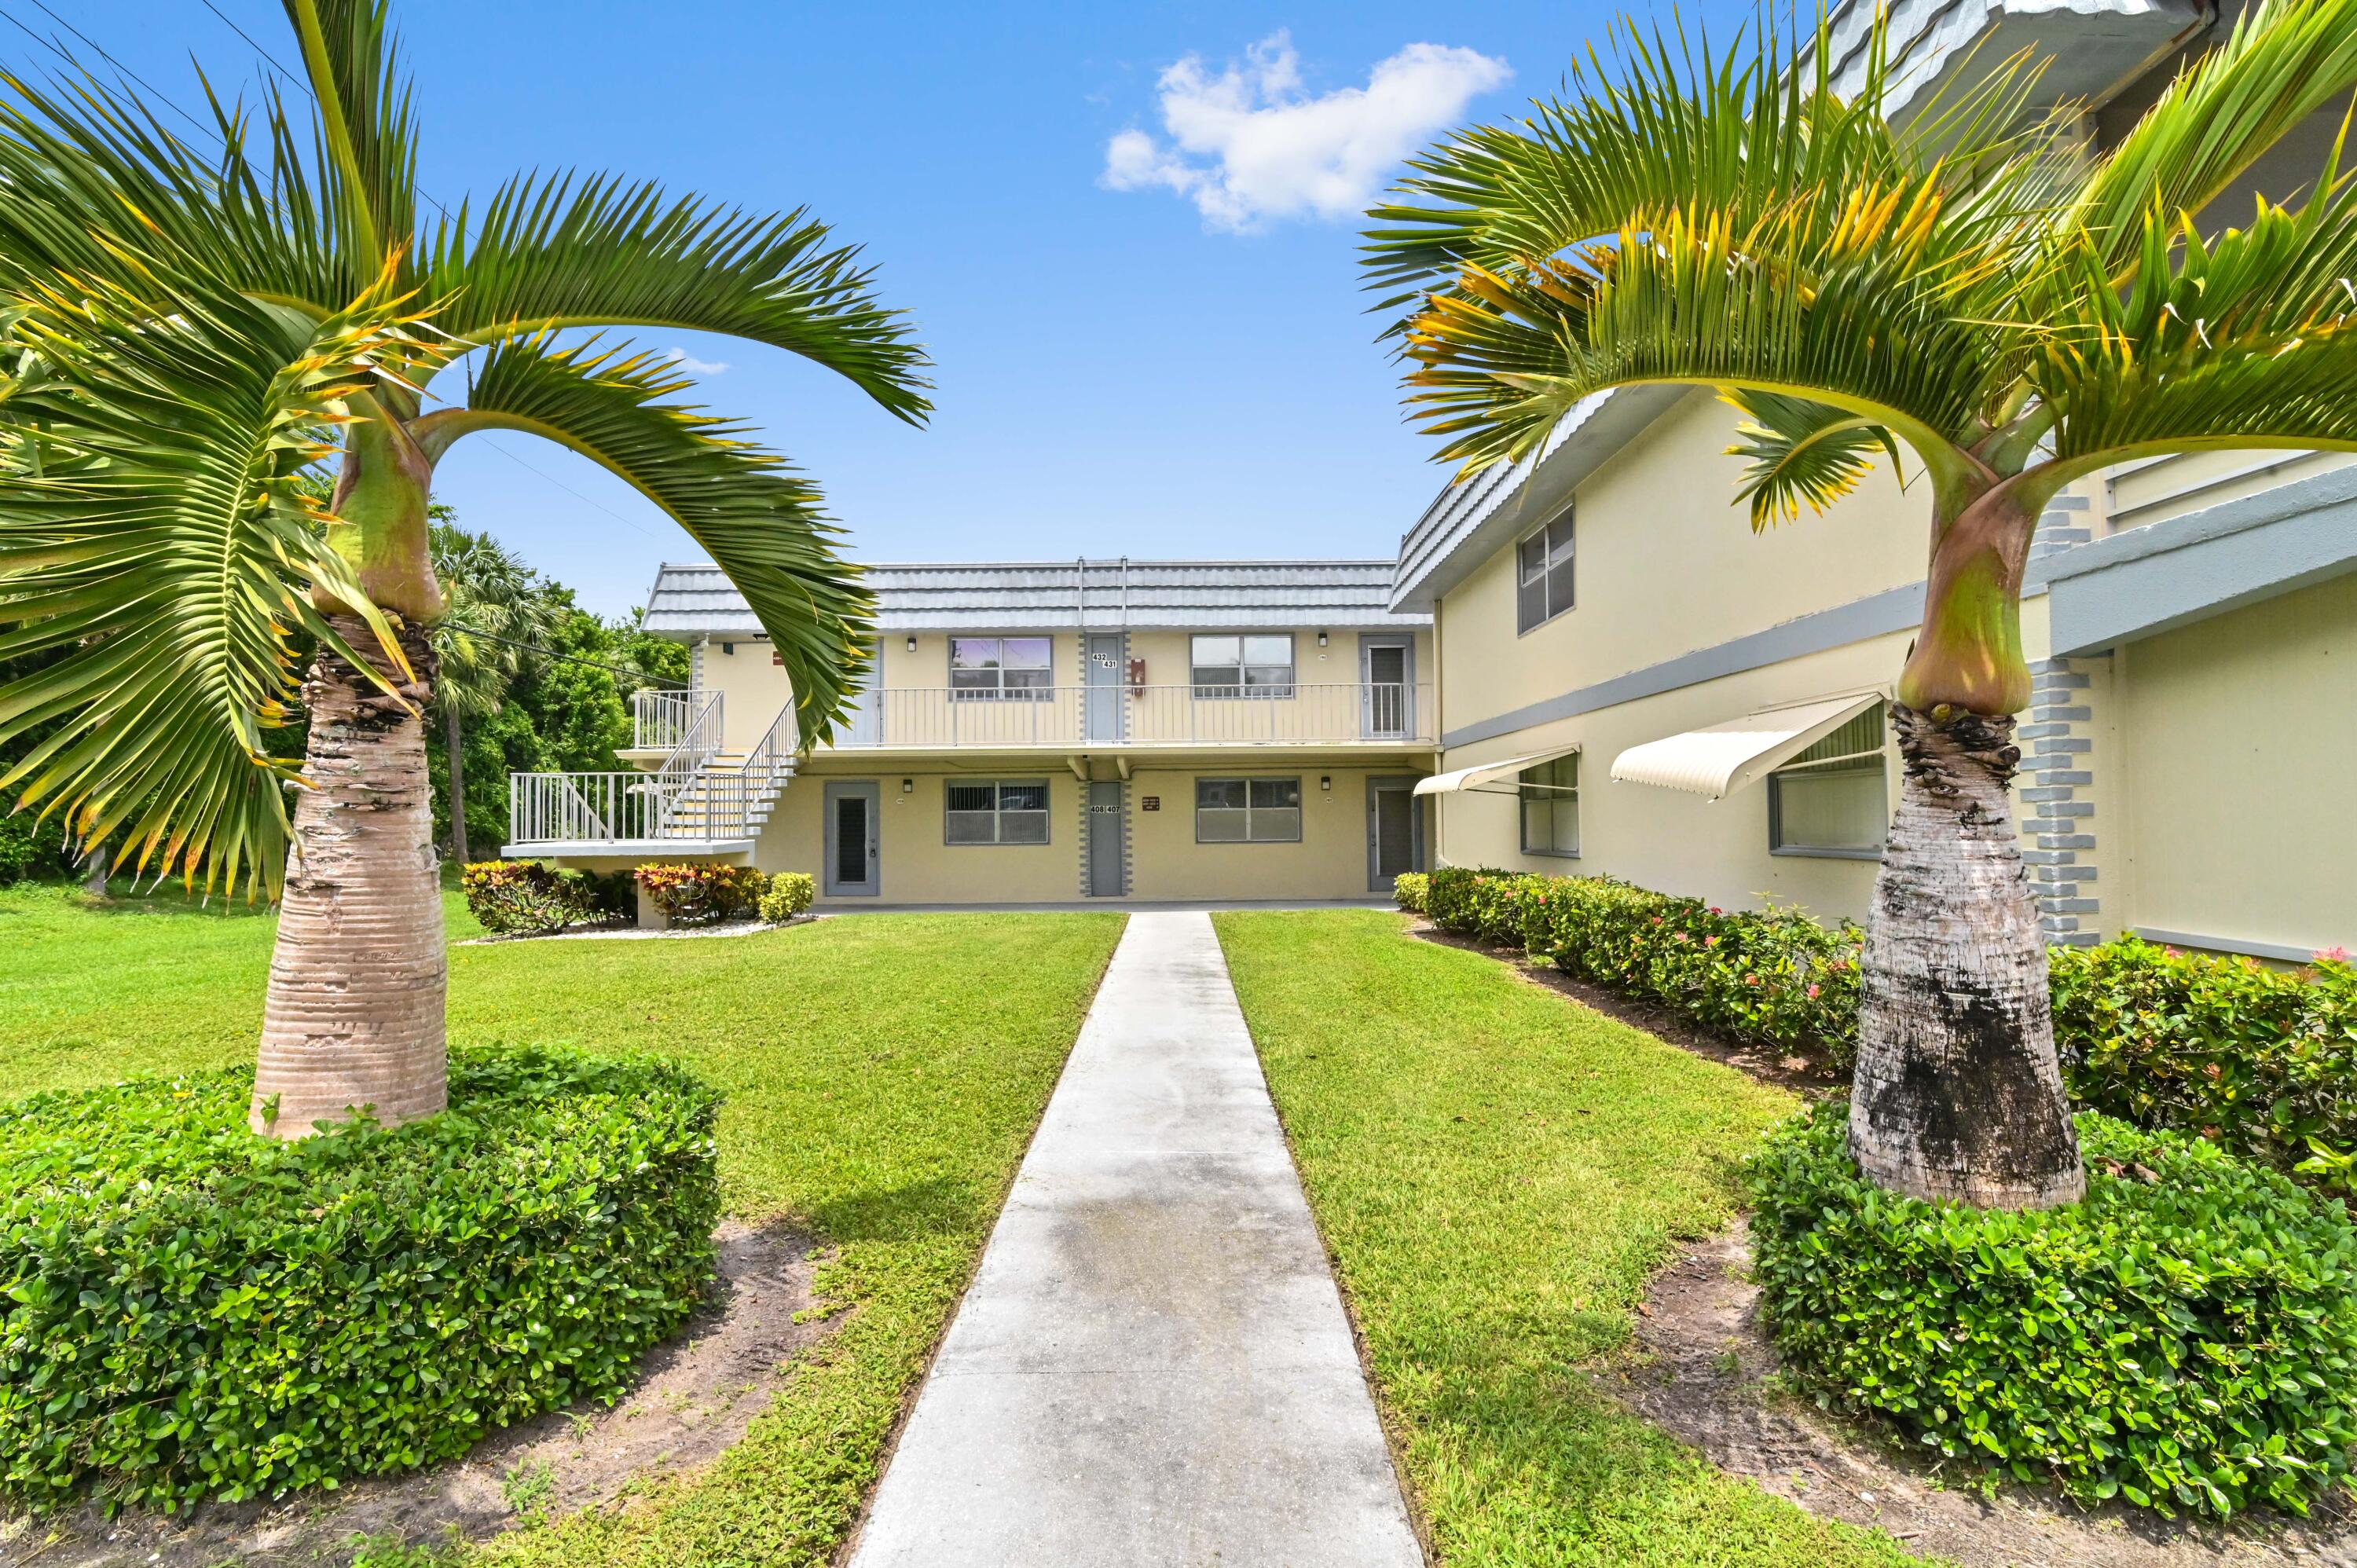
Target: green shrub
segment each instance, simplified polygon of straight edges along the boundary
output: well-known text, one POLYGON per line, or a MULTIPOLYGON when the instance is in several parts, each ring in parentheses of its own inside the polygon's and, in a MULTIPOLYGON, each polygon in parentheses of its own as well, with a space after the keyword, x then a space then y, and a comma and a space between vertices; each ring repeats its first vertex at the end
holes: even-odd
POLYGON ((611 1397, 627 1384, 639 1354, 679 1326, 714 1275, 716 1094, 673 1067, 647 1058, 597 1059, 539 1051, 453 1056, 447 1112, 393 1130, 360 1121, 293 1144, 255 1138, 244 1126, 252 1073, 239 1070, 32 1097, 0 1118, 0 1486, 38 1509, 92 1488, 114 1500, 173 1509, 204 1498, 242 1499, 458 1456, 487 1433, 584 1397, 611 1397))
POLYGON ((1829 929, 1792 909, 1731 912, 1692 899, 1659 894, 1607 877, 1545 877, 1485 869, 1445 868, 1430 874, 1429 913, 1437 924, 1523 950, 1581 979, 1656 1002, 1704 1026, 1785 1052, 1815 1049, 1839 1069, 1854 1058, 1863 932, 1849 922, 1829 929))
POLYGON ((601 875, 577 870, 557 870, 533 861, 491 861, 468 864, 461 872, 461 887, 470 910, 486 929, 501 934, 551 932, 590 920, 619 917, 629 910, 630 881, 624 874, 601 875))
POLYGON ((1941 1453, 1997 1466, 2026 1481, 2054 1480, 2083 1503, 2119 1497, 2142 1507, 2224 1516, 2263 1502, 2299 1511, 2346 1473, 2357 1431, 2357 1237, 2340 1205, 2197 1139, 2141 1130, 2093 1113, 2078 1118, 2091 1183, 2084 1203, 2050 1211, 1985 1210, 1900 1198, 1864 1181, 1846 1150, 1846 1106, 1832 1101, 1783 1125, 1751 1165, 1755 1273, 1778 1346, 1827 1402, 1878 1413, 1941 1453))
POLYGON ((1427 874, 1404 873, 1394 877, 1394 900, 1401 909, 1415 913, 1426 912, 1429 881, 1427 874))
POLYGON ((781 923, 801 915, 810 908, 815 897, 815 881, 809 874, 784 872, 769 876, 767 889, 760 896, 758 908, 759 917, 764 922, 781 923))
POLYGON ((2280 1168, 2300 1170, 2331 1190, 2357 1197, 2357 967, 2322 955, 2313 967, 2295 972, 2269 969, 2252 959, 2193 956, 2129 938, 2100 948, 2055 950, 2050 955, 2055 1029, 2073 1093, 2085 1105, 2142 1125, 2186 1128, 2280 1168))
POLYGON ((669 919, 677 923, 709 923, 756 910, 768 879, 752 867, 701 863, 651 863, 636 868, 637 885, 669 919))

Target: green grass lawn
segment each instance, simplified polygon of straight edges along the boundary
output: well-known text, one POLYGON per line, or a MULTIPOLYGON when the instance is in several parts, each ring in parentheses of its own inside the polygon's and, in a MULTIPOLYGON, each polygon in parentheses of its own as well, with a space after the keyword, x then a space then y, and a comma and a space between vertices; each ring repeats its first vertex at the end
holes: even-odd
MULTIPOLYGON (((549 1043, 658 1049, 681 1058, 730 1096, 720 1126, 726 1208, 743 1219, 791 1219, 837 1249, 817 1281, 825 1298, 851 1310, 802 1362, 771 1408, 720 1462, 619 1521, 590 1518, 503 1538, 492 1555, 537 1563, 823 1564, 876 1476, 883 1441, 978 1254, 1119 933, 1119 915, 869 916, 712 941, 562 941, 453 948, 449 1029, 454 1043, 549 1043)), ((246 1059, 258 1030, 274 920, 241 907, 198 912, 174 894, 87 909, 74 892, 40 886, 0 891, 0 1096, 246 1059)), ((473 923, 454 908, 452 936, 473 934, 473 923)))
POLYGON ((1493 957, 1410 940, 1389 912, 1224 913, 1215 922, 1309 1197, 1372 1357, 1379 1391, 1442 1561, 1453 1568, 1586 1564, 1854 1565, 1916 1562, 1889 1539, 1816 1519, 1720 1472, 1595 1390, 1579 1368, 1626 1345, 1646 1276, 1681 1240, 1712 1232, 1735 1208, 1734 1165, 1767 1126, 1796 1108, 1792 1098, 1526 983, 1493 957))

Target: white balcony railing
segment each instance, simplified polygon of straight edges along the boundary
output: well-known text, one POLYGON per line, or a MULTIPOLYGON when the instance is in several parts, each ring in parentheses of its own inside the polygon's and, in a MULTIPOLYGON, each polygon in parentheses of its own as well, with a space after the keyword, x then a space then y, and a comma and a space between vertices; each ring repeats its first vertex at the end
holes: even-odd
POLYGON ((1386 742, 1432 743, 1428 686, 1408 683, 1300 682, 1290 686, 1254 688, 1185 684, 1068 686, 995 693, 947 688, 887 688, 864 693, 851 721, 837 734, 834 747, 989 747, 1096 745, 1155 746, 1306 745, 1386 742))
POLYGON ((757 835, 792 772, 798 734, 792 710, 781 712, 760 741, 742 757, 717 752, 717 694, 681 736, 664 768, 654 772, 511 773, 510 845, 595 847, 597 843, 740 843, 757 835))
POLYGON ((632 693, 631 699, 635 749, 673 751, 702 729, 716 736, 722 733, 722 692, 703 690, 685 691, 642 689, 632 693))

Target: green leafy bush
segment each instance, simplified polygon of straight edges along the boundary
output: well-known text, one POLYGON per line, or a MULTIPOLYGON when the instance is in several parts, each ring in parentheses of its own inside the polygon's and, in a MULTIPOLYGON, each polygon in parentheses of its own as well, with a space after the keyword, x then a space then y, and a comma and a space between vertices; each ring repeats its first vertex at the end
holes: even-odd
POLYGON ((2100 948, 2056 950, 2050 954, 2054 1025, 2073 1093, 2083 1104, 2142 1125, 2186 1128, 2281 1168, 2299 1170, 2332 1190, 2357 1197, 2357 966, 2324 954, 2309 969, 2287 972, 2247 959, 2190 955, 2129 938, 2100 948))
POLYGON ((578 870, 557 870, 533 861, 490 861, 468 864, 461 872, 461 887, 469 909, 486 929, 501 934, 551 932, 590 920, 615 918, 628 911, 630 879, 619 873, 604 875, 578 870))
POLYGON ((2118 1497, 2143 1507, 2224 1516, 2263 1502, 2299 1512, 2346 1473, 2357 1429, 2357 1239, 2341 1207, 2204 1142, 2087 1114, 2078 1118, 2091 1186, 2084 1203, 2050 1211, 1985 1210, 1900 1198, 1864 1181, 1846 1149, 1846 1106, 1831 1101, 1783 1125, 1751 1165, 1755 1273, 1779 1347, 1827 1402, 1878 1413, 1941 1453, 1997 1466, 2026 1481, 2053 1480, 2085 1503, 2118 1497))
POLYGON ((1816 1049, 1836 1067, 1846 1067, 1855 1054, 1862 932, 1851 923, 1827 928, 1793 910, 1731 911, 1604 877, 1544 877, 1484 869, 1444 868, 1430 874, 1429 914, 1441 926, 1516 947, 1581 979, 1656 1002, 1706 1027, 1783 1051, 1816 1049))
POLYGON ((780 923, 799 916, 810 908, 815 897, 815 881, 809 874, 784 872, 769 876, 766 890, 760 895, 758 908, 760 918, 765 922, 780 923))
MULTIPOLYGON (((2341 1195, 2357 1197, 2357 967, 2330 952, 2298 971, 2270 969, 2251 959, 2190 955, 2128 938, 2098 947, 2051 950, 2053 1025, 2067 1086, 2077 1102, 2139 1125, 2186 1130, 2341 1195)), ((1659 1003, 1705 1027, 1786 1051, 1819 1051, 1835 1069, 1846 1069, 1856 1055, 1863 933, 1852 923, 1827 928, 1793 910, 1729 911, 1603 877, 1546 877, 1490 869, 1441 868, 1429 875, 1427 912, 1438 926, 1523 950, 1584 980, 1659 1003)))
POLYGON ((360 1121, 287 1144, 253 1136, 244 1126, 252 1073, 239 1070, 34 1096, 0 1118, 0 1488, 39 1509, 87 1490, 157 1508, 268 1495, 454 1458, 489 1432, 583 1397, 611 1397, 628 1382, 639 1354, 680 1326, 715 1273, 716 1095, 676 1068, 648 1058, 597 1059, 540 1051, 453 1056, 447 1112, 393 1130, 360 1121))
POLYGON ((640 866, 635 874, 639 886, 667 918, 676 923, 710 923, 755 910, 768 880, 752 867, 698 863, 652 863, 640 866))
POLYGON ((1399 908, 1409 912, 1421 913, 1426 912, 1429 882, 1428 874, 1403 873, 1394 878, 1394 898, 1399 908))

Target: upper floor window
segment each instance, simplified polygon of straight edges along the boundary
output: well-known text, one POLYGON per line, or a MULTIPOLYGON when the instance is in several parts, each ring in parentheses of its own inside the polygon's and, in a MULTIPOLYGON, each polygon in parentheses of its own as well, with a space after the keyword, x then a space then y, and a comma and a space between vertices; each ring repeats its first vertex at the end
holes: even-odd
POLYGON ((1574 602, 1574 529, 1572 510, 1566 509, 1561 515, 1520 542, 1517 554, 1517 607, 1518 632, 1524 632, 1571 609, 1574 602))
POLYGON ((950 684, 954 700, 1044 700, 1053 688, 1052 639, 1045 637, 959 637, 951 639, 950 684))
POLYGON ((1770 848, 1774 854, 1843 858, 1878 858, 1890 825, 1885 754, 1886 708, 1878 703, 1805 749, 1769 776, 1770 848))
POLYGON ((1197 635, 1190 639, 1191 678, 1197 698, 1286 698, 1294 695, 1295 671, 1293 639, 1290 634, 1275 635, 1197 635))
POLYGON ((1195 835, 1198 843, 1298 843, 1302 837, 1301 787, 1299 778, 1198 779, 1195 835))
POLYGON ((1049 843, 1049 789, 1045 781, 985 781, 951 780, 945 786, 945 843, 949 844, 1045 844, 1049 843))
POLYGON ((1520 770, 1517 779, 1521 821, 1521 848, 1525 854, 1573 857, 1579 854, 1578 793, 1578 753, 1574 753, 1520 770))

